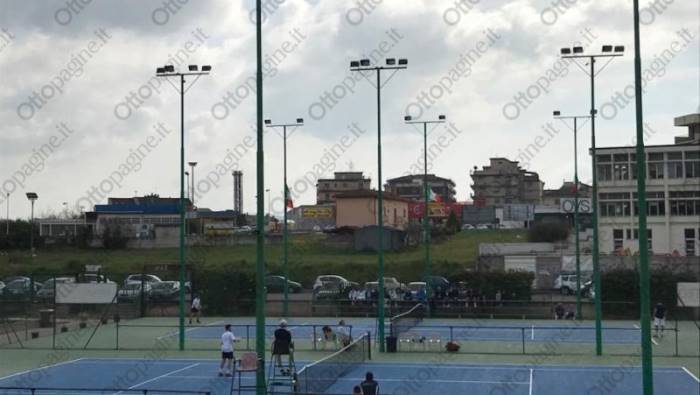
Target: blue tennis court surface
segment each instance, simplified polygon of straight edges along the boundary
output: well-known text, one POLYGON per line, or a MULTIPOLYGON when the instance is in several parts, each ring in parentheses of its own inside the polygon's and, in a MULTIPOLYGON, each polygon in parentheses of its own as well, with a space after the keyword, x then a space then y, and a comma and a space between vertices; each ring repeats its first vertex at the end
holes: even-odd
MULTIPOLYGON (((565 321, 560 324, 554 323, 530 323, 526 321, 518 321, 484 325, 476 325, 472 322, 467 321, 462 325, 432 324, 433 320, 427 320, 398 337, 407 339, 436 338, 443 340, 468 341, 481 341, 526 342, 531 343, 555 341, 559 343, 595 343, 595 328, 589 323, 578 325, 565 321)), ((295 338, 308 340, 321 337, 323 325, 329 325, 335 330, 338 323, 337 319, 311 318, 307 320, 291 320, 288 327, 295 338)), ((640 329, 631 325, 626 326, 604 326, 602 330, 603 342, 610 344, 640 344, 640 329)), ((191 339, 220 339, 224 324, 229 321, 222 320, 202 326, 189 327, 186 331, 186 336, 191 339)), ((373 318, 345 319, 354 338, 368 332, 376 339, 376 322, 373 318)), ((233 333, 240 338, 255 338, 254 321, 244 322, 237 320, 233 325, 233 333)), ((271 338, 277 326, 275 321, 269 320, 266 326, 266 337, 271 338)), ((386 322, 386 333, 389 334, 390 323, 386 322)), ((176 330, 165 336, 177 336, 176 330)))
MULTIPOLYGON (((595 394, 637 395, 641 393, 641 367, 621 365, 614 366, 462 365, 444 363, 439 356, 422 364, 398 363, 365 363, 356 367, 325 392, 329 394, 352 394, 352 387, 360 382, 366 371, 372 371, 380 385, 380 392, 387 394, 455 395, 460 394, 486 395, 499 394, 526 395, 595 394)), ((218 363, 214 360, 176 360, 83 358, 16 374, 0 379, 0 393, 4 395, 32 395, 30 390, 1 389, 11 387, 47 388, 34 391, 35 395, 81 395, 142 393, 146 390, 153 395, 167 394, 172 390, 204 393, 208 391, 213 395, 229 394, 231 390, 231 379, 217 377, 218 363), (98 389, 91 391, 76 391, 83 388, 98 389), (131 391, 120 391, 116 389, 128 389, 131 391)), ((655 395, 699 394, 700 381, 684 368, 662 367, 654 369, 655 395)), ((244 376, 244 384, 252 384, 253 376, 244 376)), ((298 369, 304 364, 298 363, 298 369)))

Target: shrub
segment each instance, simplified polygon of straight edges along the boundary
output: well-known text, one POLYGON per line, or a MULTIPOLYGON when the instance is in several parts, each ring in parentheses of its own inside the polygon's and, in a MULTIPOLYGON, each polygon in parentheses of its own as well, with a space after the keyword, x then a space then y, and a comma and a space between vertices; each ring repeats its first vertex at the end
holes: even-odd
POLYGON ((542 222, 544 223, 539 223, 530 228, 528 235, 528 240, 531 242, 554 242, 568 239, 570 229, 566 224, 560 223, 550 223, 542 222))

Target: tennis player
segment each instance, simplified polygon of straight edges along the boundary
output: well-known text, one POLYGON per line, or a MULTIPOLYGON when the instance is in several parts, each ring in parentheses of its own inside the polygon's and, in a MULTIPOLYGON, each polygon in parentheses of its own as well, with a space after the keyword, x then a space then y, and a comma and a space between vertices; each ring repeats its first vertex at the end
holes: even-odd
POLYGON ((664 305, 660 301, 655 305, 654 312, 654 319, 655 333, 654 337, 663 337, 663 334, 665 325, 666 309, 664 305), (659 328, 660 330, 660 336, 659 333, 659 328))
POLYGON ((200 324, 201 308, 201 300, 199 296, 195 295, 192 301, 189 322, 189 324, 192 324, 192 320, 193 316, 196 318, 196 322, 200 324))
POLYGON ((374 380, 373 372, 367 372, 364 381, 360 385, 363 395, 377 395, 380 393, 378 392, 379 384, 374 380))
POLYGON ((220 378, 222 376, 231 377, 233 372, 234 352, 234 348, 233 344, 236 340, 236 339, 231 330, 231 325, 226 323, 224 332, 221 336, 221 360, 219 374, 220 378))

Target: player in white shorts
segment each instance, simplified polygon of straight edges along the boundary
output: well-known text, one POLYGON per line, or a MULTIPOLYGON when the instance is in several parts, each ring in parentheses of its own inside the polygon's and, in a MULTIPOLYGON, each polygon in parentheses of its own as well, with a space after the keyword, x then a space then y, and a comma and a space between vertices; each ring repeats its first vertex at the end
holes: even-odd
POLYGON ((665 325, 666 309, 664 305, 660 302, 655 305, 654 312, 654 319, 655 333, 654 337, 663 337, 663 334, 665 325), (660 330, 660 336, 659 333, 659 328, 660 330))
POLYGON ((220 365, 219 376, 231 377, 234 361, 235 360, 233 343, 237 340, 231 331, 231 327, 230 323, 225 325, 225 330, 221 337, 221 361, 220 365))

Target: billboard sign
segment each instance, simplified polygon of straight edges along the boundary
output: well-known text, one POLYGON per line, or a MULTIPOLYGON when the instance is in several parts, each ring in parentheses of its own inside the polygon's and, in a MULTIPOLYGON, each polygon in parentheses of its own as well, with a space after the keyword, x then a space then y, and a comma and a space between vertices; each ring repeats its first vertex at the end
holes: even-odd
MULTIPOLYGON (((572 198, 560 198, 560 208, 562 212, 567 213, 574 213, 576 205, 575 202, 575 198, 571 197, 572 198)), ((588 198, 578 198, 579 209, 579 213, 587 214, 591 214, 593 212, 592 199, 588 198)))

